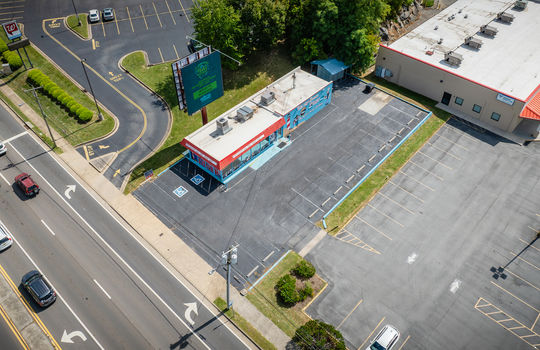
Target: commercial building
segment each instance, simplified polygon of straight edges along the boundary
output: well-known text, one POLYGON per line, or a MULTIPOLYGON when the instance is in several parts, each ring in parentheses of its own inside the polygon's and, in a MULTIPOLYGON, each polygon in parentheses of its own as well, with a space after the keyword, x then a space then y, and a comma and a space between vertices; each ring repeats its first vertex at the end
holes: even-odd
POLYGON ((459 0, 390 45, 380 45, 376 63, 376 75, 440 102, 439 107, 497 133, 508 135, 512 133, 525 137, 537 137, 540 130, 540 41, 540 3, 532 1, 498 0, 459 0))
POLYGON ((329 82, 303 71, 298 67, 270 85, 229 110, 211 122, 203 126, 183 139, 181 143, 187 150, 186 157, 220 182, 226 183, 258 157, 273 147, 277 146, 277 142, 300 124, 312 117, 325 106, 330 103, 333 83, 329 82))

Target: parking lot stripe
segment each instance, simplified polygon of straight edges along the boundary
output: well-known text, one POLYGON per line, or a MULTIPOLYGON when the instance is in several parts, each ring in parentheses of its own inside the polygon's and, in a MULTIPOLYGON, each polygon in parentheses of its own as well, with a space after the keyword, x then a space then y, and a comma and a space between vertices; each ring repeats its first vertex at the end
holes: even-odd
MULTIPOLYGON (((19 5, 15 6, 12 6, 0 7, 0 10, 11 8, 20 8, 25 6, 23 5, 19 5)), ((11 3, 10 1, 9 3, 11 3)))
MULTIPOLYGON (((24 13, 24 11, 7 11, 9 12, 1 13, 0 14, 1 15, 6 15, 18 13, 24 13)), ((0 10, 2 10, 5 8, 0 8, 0 10)))
POLYGON ((161 28, 163 27, 158 13, 154 2, 152 2, 156 15, 157 18, 161 28))
POLYGON ((379 192, 379 194, 400 207, 405 210, 412 214, 414 214, 414 212, 410 210, 398 202, 387 196, 381 192, 379 192))
POLYGON ((117 28, 117 32, 119 36, 120 35, 120 31, 119 28, 116 14, 114 9, 113 8, 114 20, 117 28))
MULTIPOLYGON (((499 313, 503 313, 503 312, 499 310, 500 311, 489 312, 491 313, 485 313, 485 315, 490 315, 499 313)), ((485 304, 484 306, 486 306, 485 304)))
POLYGON ((392 238, 387 235, 386 234, 375 227, 373 226, 363 219, 357 216, 357 220, 358 219, 363 222, 374 230, 379 233, 385 237, 390 240, 392 240, 392 238))
POLYGON ((441 138, 445 139, 454 144, 454 145, 459 147, 467 151, 469 151, 469 149, 463 146, 448 138, 442 135, 437 135, 441 138))
POLYGON ((410 338, 410 335, 408 335, 404 342, 402 344, 398 349, 399 350, 401 350, 403 347, 407 342, 410 338))
POLYGON ((492 281, 491 282, 491 283, 507 293, 519 301, 533 310, 537 312, 540 312, 540 310, 537 309, 521 299, 510 292, 501 286, 496 283, 492 281))
POLYGON ((134 31, 134 29, 132 21, 129 10, 130 9, 126 6, 127 13, 128 15, 128 19, 129 19, 132 31, 133 33, 134 31))
POLYGON ((161 51, 159 47, 158 48, 159 54, 161 58, 161 61, 164 62, 164 59, 161 51))
POLYGON ((176 56, 176 59, 179 59, 179 56, 176 48, 174 44, 173 43, 173 48, 175 52, 176 56))
POLYGON ((174 25, 176 25, 176 22, 172 13, 169 5, 167 1, 168 0, 165 0, 166 5, 169 11, 171 18, 173 21, 174 25))
POLYGON ((510 253, 519 259, 523 261, 528 264, 534 268, 538 270, 540 270, 540 268, 537 266, 528 261, 517 255, 511 251, 510 253))
POLYGON ((17 16, 17 17, 1 18, 0 17, 0 21, 7 20, 5 21, 19 19, 23 19, 23 17, 21 16, 17 16))
POLYGON ((182 0, 178 0, 180 5, 181 5, 183 11, 186 18, 189 23, 190 21, 189 16, 187 14, 185 10, 181 1, 182 0))
POLYGON ((461 132, 457 132, 452 126, 452 128, 447 125, 449 124, 447 124, 445 125, 447 130, 451 130, 454 134, 456 134, 460 136, 463 136, 468 139, 477 143, 480 142, 477 139, 470 136, 465 133, 461 132))
POLYGON ((363 349, 364 344, 368 341, 375 331, 380 325, 384 320, 385 318, 384 316, 379 322, 377 325, 368 336, 360 346, 358 349, 358 350, 363 349))
POLYGON ((308 198, 303 195, 299 192, 293 188, 291 186, 291 190, 296 193, 304 199, 310 203, 314 206, 319 209, 319 206, 313 202, 308 198))
POLYGON ((99 24, 101 24, 103 32, 104 37, 106 37, 106 34, 103 21, 99 24))
POLYGON ((405 226, 399 222, 380 210, 369 203, 368 202, 367 206, 373 209, 378 212, 385 217, 390 220, 394 222, 400 226, 403 227, 405 226))
POLYGON ((423 155, 428 158, 432 160, 449 169, 451 170, 453 169, 449 166, 443 163, 438 160, 435 159, 424 153, 420 150, 419 152, 418 150, 418 153, 423 155))
POLYGON ((9 183, 8 181, 0 172, 0 177, 9 185, 11 185, 10 181, 9 183))
MULTIPOLYGON (((540 249, 534 246, 535 245, 531 245, 529 246, 538 251, 540 251, 540 249)), ((520 238, 519 240, 524 243, 528 245, 529 245, 529 242, 527 242, 520 238)))
POLYGON ((539 313, 530 329, 533 330, 535 328, 536 324, 538 321, 540 317, 540 313, 539 313))
POLYGON ((143 11, 142 6, 143 5, 138 5, 140 6, 141 14, 141 15, 143 19, 147 30, 148 30, 148 25, 146 19, 146 17, 143 11))
POLYGON ((431 142, 427 142, 427 144, 428 144, 434 148, 442 152, 447 154, 452 157, 458 160, 462 160, 462 159, 456 156, 451 153, 440 148, 439 148, 432 143, 431 142))
POLYGON ((410 163, 426 172, 433 176, 442 181, 444 180, 443 178, 439 176, 424 168, 416 163, 411 159, 409 162, 410 163))
POLYGON ((95 50, 96 49, 95 40, 96 39, 92 39, 92 49, 95 50))
POLYGON ((430 190, 434 192, 435 190, 429 186, 424 184, 421 182, 415 179, 406 173, 401 170, 400 169, 400 173, 401 173, 409 178, 425 187, 430 190))
POLYGON ((419 201, 423 203, 425 201, 415 195, 411 192, 405 189, 399 185, 395 183, 391 180, 388 182, 393 185, 399 189, 400 189, 408 194, 419 201))
POLYGON ((536 233, 540 231, 530 226, 527 227, 532 230, 532 231, 536 233))
POLYGON ((354 307, 340 323, 336 328, 337 329, 341 328, 340 327, 348 318, 356 309, 363 301, 363 299, 360 299, 360 300, 354 307))
POLYGON ((83 149, 85 154, 85 156, 88 162, 90 160, 89 157, 88 150, 86 145, 83 145, 83 149))
POLYGON ((508 269, 505 269, 505 272, 507 272, 514 276, 515 277, 530 285, 532 287, 540 291, 540 288, 537 287, 533 284, 525 279, 514 273, 508 269))

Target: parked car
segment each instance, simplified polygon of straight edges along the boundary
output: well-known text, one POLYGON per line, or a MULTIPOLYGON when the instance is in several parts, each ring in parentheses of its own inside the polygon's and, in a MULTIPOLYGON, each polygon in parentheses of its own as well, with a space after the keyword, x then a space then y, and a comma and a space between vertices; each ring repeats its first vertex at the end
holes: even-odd
POLYGON ((102 17, 104 21, 114 20, 114 12, 112 8, 105 8, 102 12, 102 17))
POLYGON ((13 240, 9 232, 0 220, 0 251, 2 251, 8 248, 12 245, 13 241, 13 240))
POLYGON ((56 293, 40 272, 35 270, 32 270, 24 275, 22 278, 22 284, 23 286, 37 303, 42 307, 46 307, 53 303, 56 299, 56 293))
POLYGON ((0 141, 0 156, 6 154, 7 148, 5 145, 5 144, 0 141))
POLYGON ((15 181, 19 188, 23 191, 26 196, 33 196, 38 194, 40 190, 39 186, 35 183, 29 174, 25 173, 21 173, 21 174, 15 177, 15 181))
POLYGON ((88 18, 90 23, 94 23, 99 22, 100 18, 99 12, 97 9, 93 9, 89 11, 89 15, 88 18))
POLYGON ((375 338, 370 345, 366 350, 390 350, 398 340, 400 335, 399 331, 394 327, 390 325, 385 325, 375 338))

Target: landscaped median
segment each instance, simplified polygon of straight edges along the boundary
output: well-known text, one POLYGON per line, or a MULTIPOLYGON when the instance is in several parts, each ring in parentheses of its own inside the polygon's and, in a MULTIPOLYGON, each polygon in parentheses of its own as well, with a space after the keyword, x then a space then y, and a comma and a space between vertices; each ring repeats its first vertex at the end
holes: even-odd
MULTIPOLYGON (((169 136, 159 150, 151 157, 135 168, 126 187, 125 192, 129 193, 138 187, 145 179, 144 173, 150 169, 157 175, 180 159, 184 150, 180 143, 183 138, 199 128, 202 124, 200 113, 189 116, 184 111, 180 111, 170 62, 148 67, 143 52, 135 52, 125 57, 121 63, 122 67, 165 100, 171 110, 173 122, 169 136)), ((269 53, 262 53, 255 57, 247 64, 234 71, 223 69, 224 96, 213 102, 207 106, 209 120, 212 120, 294 68, 285 54, 276 50, 269 53)))
POLYGON ((89 30, 88 23, 87 14, 78 14, 78 20, 76 15, 71 15, 66 18, 66 21, 67 27, 84 39, 88 39, 89 37, 89 30))

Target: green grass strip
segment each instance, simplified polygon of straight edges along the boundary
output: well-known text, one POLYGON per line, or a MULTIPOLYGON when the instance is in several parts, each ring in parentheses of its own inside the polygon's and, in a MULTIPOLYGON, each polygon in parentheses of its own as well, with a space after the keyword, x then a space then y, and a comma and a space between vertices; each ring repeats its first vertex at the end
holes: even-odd
POLYGON ((67 24, 68 28, 72 30, 78 34, 80 36, 85 39, 89 39, 88 26, 87 15, 85 14, 80 14, 78 15, 79 19, 79 22, 74 14, 67 17, 67 24), (80 20, 80 25, 79 23, 80 20))
MULTIPOLYGON (((250 338, 260 347, 265 350, 277 350, 277 348, 269 341, 255 328, 237 312, 231 309, 224 312, 224 314, 250 338)), ((214 302, 214 303, 219 309, 222 313, 226 308, 226 303, 223 299, 218 297, 214 302)))

